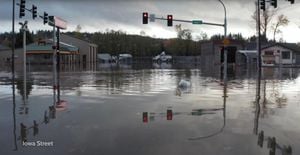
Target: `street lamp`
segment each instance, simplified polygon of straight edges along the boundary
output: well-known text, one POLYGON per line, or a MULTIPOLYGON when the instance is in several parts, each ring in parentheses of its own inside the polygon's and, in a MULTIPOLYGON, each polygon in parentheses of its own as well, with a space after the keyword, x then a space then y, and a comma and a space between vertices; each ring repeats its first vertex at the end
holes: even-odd
POLYGON ((227 37, 227 11, 225 5, 222 0, 218 0, 222 5, 224 9, 224 69, 223 67, 224 72, 223 76, 224 84, 226 84, 227 78, 227 58, 228 52, 226 47, 225 40, 227 37))

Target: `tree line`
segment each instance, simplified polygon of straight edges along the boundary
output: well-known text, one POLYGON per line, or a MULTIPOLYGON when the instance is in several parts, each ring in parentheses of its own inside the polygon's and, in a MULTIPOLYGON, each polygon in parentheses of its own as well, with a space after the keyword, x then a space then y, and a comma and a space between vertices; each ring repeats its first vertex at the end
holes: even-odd
MULTIPOLYGON (((168 54, 175 56, 194 56, 201 55, 201 43, 208 41, 213 41, 222 40, 225 36, 218 34, 209 37, 205 32, 201 32, 197 39, 197 41, 192 39, 192 34, 190 29, 184 29, 180 24, 174 26, 177 33, 177 38, 165 39, 155 38, 145 35, 145 32, 141 31, 140 35, 132 35, 120 30, 107 30, 103 32, 87 33, 81 33, 82 26, 78 25, 75 30, 76 31, 64 33, 66 34, 98 45, 98 53, 108 53, 112 55, 117 55, 123 53, 129 53, 134 56, 143 57, 154 56, 164 51, 168 54)), ((282 14, 277 16, 277 10, 272 10, 268 7, 265 11, 261 13, 261 26, 262 41, 265 43, 276 41, 276 34, 282 33, 281 28, 289 24, 288 18, 282 14), (272 40, 267 38, 267 34, 270 29, 273 36, 272 40)), ((39 30, 35 33, 31 32, 27 32, 27 45, 39 39, 52 38, 53 32, 51 31, 39 30)), ((235 34, 229 34, 227 38, 239 41, 243 43, 251 42, 255 42, 257 37, 256 35, 246 38, 239 33, 235 34)), ((2 33, 0 36, 0 43, 5 45, 11 47, 11 33, 2 33)), ((16 36, 16 48, 22 47, 23 43, 22 33, 20 31, 16 36)), ((255 11, 252 16, 252 22, 256 24, 257 18, 257 12, 255 11)), ((284 40, 280 39, 278 40, 282 42, 284 40)))

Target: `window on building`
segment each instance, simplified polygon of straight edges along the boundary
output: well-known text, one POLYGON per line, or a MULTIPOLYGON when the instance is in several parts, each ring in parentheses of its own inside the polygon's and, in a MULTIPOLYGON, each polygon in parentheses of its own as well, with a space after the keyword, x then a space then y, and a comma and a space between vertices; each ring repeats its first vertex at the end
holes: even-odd
POLYGON ((265 51, 265 55, 272 56, 274 55, 274 52, 272 51, 265 51))
POLYGON ((291 55, 289 51, 282 51, 282 59, 290 59, 291 57, 291 55))

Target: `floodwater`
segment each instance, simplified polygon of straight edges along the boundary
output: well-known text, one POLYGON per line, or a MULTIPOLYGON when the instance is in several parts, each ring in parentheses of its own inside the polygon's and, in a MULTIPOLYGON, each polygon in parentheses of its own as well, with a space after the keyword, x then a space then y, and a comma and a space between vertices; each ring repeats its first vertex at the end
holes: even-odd
POLYGON ((98 64, 91 69, 68 66, 61 69, 60 78, 60 99, 65 101, 61 106, 55 106, 58 95, 53 89, 53 76, 51 66, 28 66, 26 90, 24 90, 23 77, 23 70, 17 70, 15 74, 14 88, 12 84, 12 74, 8 68, 3 67, 0 72, 0 155, 6 155, 11 154, 38 155, 68 154, 73 155, 81 154, 126 155, 197 155, 201 154, 210 155, 263 155, 300 154, 299 148, 300 144, 300 69, 290 68, 263 68, 261 80, 260 101, 256 103, 257 93, 257 79, 256 70, 236 67, 229 70, 227 85, 222 81, 220 69, 210 68, 202 68, 198 66, 182 64, 174 65, 169 64, 139 65, 123 65, 119 66, 98 64), (186 88, 179 88, 178 83, 183 80, 191 85, 186 88), (46 146, 38 146, 41 141, 46 146))

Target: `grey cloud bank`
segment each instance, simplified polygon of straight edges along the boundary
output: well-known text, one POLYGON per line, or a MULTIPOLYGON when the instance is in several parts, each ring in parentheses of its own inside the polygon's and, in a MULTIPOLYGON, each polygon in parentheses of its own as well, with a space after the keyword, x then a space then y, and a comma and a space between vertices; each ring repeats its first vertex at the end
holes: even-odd
MULTIPOLYGON (((158 16, 165 16, 168 14, 173 14, 174 18, 183 19, 200 19, 211 22, 223 23, 224 12, 222 7, 218 0, 189 0, 185 1, 175 0, 165 0, 161 1, 157 0, 88 0, 84 1, 76 0, 68 0, 64 1, 56 0, 27 0, 27 7, 34 3, 38 6, 38 11, 41 15, 45 11, 51 14, 61 17, 69 22, 69 31, 74 30, 75 26, 79 24, 83 27, 83 31, 88 31, 92 32, 97 31, 103 31, 106 29, 121 29, 128 32, 137 34, 142 30, 146 31, 147 34, 152 34, 160 38, 160 34, 155 33, 155 29, 159 29, 166 30, 166 33, 174 32, 174 28, 166 27, 166 23, 161 21, 147 25, 143 25, 141 22, 141 13, 145 11, 150 13, 154 13, 158 16)), ((255 34, 255 28, 254 24, 251 24, 251 16, 254 10, 254 0, 224 0, 228 11, 228 24, 229 32, 236 33, 241 32, 247 36, 255 34)), ((10 31, 11 27, 11 6, 12 4, 10 0, 0 0, 0 32, 6 31, 10 31)), ((192 29, 195 34, 201 31, 206 32, 210 35, 223 32, 222 28, 185 24, 181 24, 186 28, 192 29)), ((296 16, 299 5, 297 4, 292 7, 286 3, 282 3, 283 12, 291 19, 292 23, 296 24, 300 23, 296 16), (289 8, 284 12, 285 7, 289 8), (293 9, 294 14, 290 13, 293 9)), ((35 30, 41 28, 47 28, 46 26, 42 26, 42 20, 38 21, 32 22, 31 17, 28 13, 25 19, 29 20, 31 24, 31 29, 35 30)), ((16 10, 16 15, 18 15, 18 7, 16 10)), ((170 37, 174 37, 175 33, 171 33, 174 35, 170 37)), ((169 37, 162 35, 161 37, 169 37)), ((17 21, 19 20, 17 16, 17 21)))

